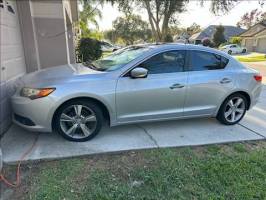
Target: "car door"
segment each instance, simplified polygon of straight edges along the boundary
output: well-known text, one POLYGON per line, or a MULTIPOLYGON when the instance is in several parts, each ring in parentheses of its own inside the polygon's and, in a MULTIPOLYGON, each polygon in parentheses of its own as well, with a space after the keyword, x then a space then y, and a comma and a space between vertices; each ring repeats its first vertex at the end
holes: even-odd
POLYGON ((228 62, 228 59, 214 53, 203 51, 193 50, 188 52, 189 66, 188 82, 187 89, 187 96, 184 107, 184 116, 192 116, 209 115, 213 115, 221 103, 228 92, 233 89, 233 72, 225 68, 228 62))
POLYGON ((186 52, 179 50, 172 51, 166 51, 153 56, 135 67, 133 68, 140 67, 148 69, 148 74, 146 78, 132 78, 130 75, 130 71, 118 79, 116 91, 116 99, 117 117, 118 123, 156 119, 181 117, 183 114, 183 109, 186 90, 188 72, 184 72, 186 52))

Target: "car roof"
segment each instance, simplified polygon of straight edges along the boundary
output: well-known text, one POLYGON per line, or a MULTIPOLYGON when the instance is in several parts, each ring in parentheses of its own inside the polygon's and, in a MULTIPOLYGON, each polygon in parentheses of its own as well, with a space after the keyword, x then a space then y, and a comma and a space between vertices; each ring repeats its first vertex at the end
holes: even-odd
POLYGON ((200 45, 189 44, 175 43, 156 43, 152 44, 148 43, 146 44, 132 45, 135 46, 140 46, 147 47, 152 49, 161 50, 165 50, 173 48, 173 47, 182 50, 196 50, 205 51, 218 54, 223 56, 227 58, 230 58, 230 56, 224 52, 217 49, 211 48, 212 47, 207 47, 200 45))

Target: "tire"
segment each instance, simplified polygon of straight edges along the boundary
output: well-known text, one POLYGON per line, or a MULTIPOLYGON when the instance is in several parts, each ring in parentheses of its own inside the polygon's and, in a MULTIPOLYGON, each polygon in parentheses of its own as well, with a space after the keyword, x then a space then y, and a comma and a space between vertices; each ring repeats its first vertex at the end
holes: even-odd
POLYGON ((223 124, 228 125, 233 125, 238 123, 244 116, 246 112, 248 105, 246 97, 241 94, 237 93, 232 95, 231 95, 225 99, 225 100, 222 104, 216 117, 218 121, 219 121, 223 124), (240 107, 236 107, 238 99, 242 99, 243 102, 238 106, 240 107), (233 107, 229 106, 231 105, 231 99, 232 101, 234 106, 233 107), (235 112, 235 115, 231 114, 232 115, 228 114, 232 111, 232 113, 235 112), (238 111, 242 110, 243 108, 243 113, 241 113, 238 111), (232 120, 233 119, 235 120, 232 120))
POLYGON ((103 121, 103 115, 102 111, 99 106, 95 103, 91 101, 87 100, 74 100, 66 103, 61 106, 56 113, 54 119, 53 124, 56 131, 58 133, 66 139, 70 141, 81 142, 87 141, 92 139, 98 134, 102 127, 103 121))
POLYGON ((243 48, 242 53, 246 53, 246 49, 244 49, 243 48))
POLYGON ((231 55, 232 53, 231 49, 230 51, 229 49, 228 54, 231 55))

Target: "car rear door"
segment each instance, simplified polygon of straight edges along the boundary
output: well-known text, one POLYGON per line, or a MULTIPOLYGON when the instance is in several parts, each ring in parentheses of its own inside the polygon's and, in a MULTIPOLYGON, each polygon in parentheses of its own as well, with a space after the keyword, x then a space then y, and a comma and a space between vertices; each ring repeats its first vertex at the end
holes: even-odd
POLYGON ((137 66, 135 67, 142 67, 148 69, 148 76, 145 78, 131 78, 130 71, 118 79, 116 91, 117 120, 121 123, 125 122, 146 120, 168 118, 181 117, 183 114, 183 110, 188 74, 189 73, 184 71, 186 51, 176 50, 168 51, 155 55, 137 66))
POLYGON ((205 51, 190 50, 188 54, 189 66, 188 82, 187 91, 187 97, 184 106, 184 116, 192 116, 209 115, 213 115, 221 103, 228 92, 232 90, 234 85, 233 80, 234 80, 232 71, 225 69, 228 62, 228 59, 216 54, 205 51))

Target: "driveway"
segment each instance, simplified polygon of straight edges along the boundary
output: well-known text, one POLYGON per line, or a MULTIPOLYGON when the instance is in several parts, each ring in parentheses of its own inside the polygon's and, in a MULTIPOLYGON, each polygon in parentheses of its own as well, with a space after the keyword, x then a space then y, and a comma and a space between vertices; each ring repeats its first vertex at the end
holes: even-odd
MULTIPOLYGON (((10 164, 17 162, 26 151, 31 147, 36 138, 37 140, 36 144, 31 154, 25 158, 25 161, 34 160, 54 159, 78 156, 82 156, 103 153, 107 153, 131 150, 166 147, 173 147, 201 145, 242 141, 253 140, 266 140, 266 87, 265 85, 259 102, 252 110, 248 111, 244 119, 238 124, 234 126, 225 126, 221 124, 214 119, 197 119, 179 120, 162 122, 144 123, 133 125, 128 125, 109 128, 105 126, 98 136, 90 141, 82 143, 77 143, 66 141, 58 135, 54 133, 34 133, 26 131, 14 125, 9 130, 4 136, 1 141, 1 146, 3 153, 3 161, 10 164)), ((260 64, 253 64, 253 67, 261 71, 264 76, 266 65, 262 63, 260 64)))

